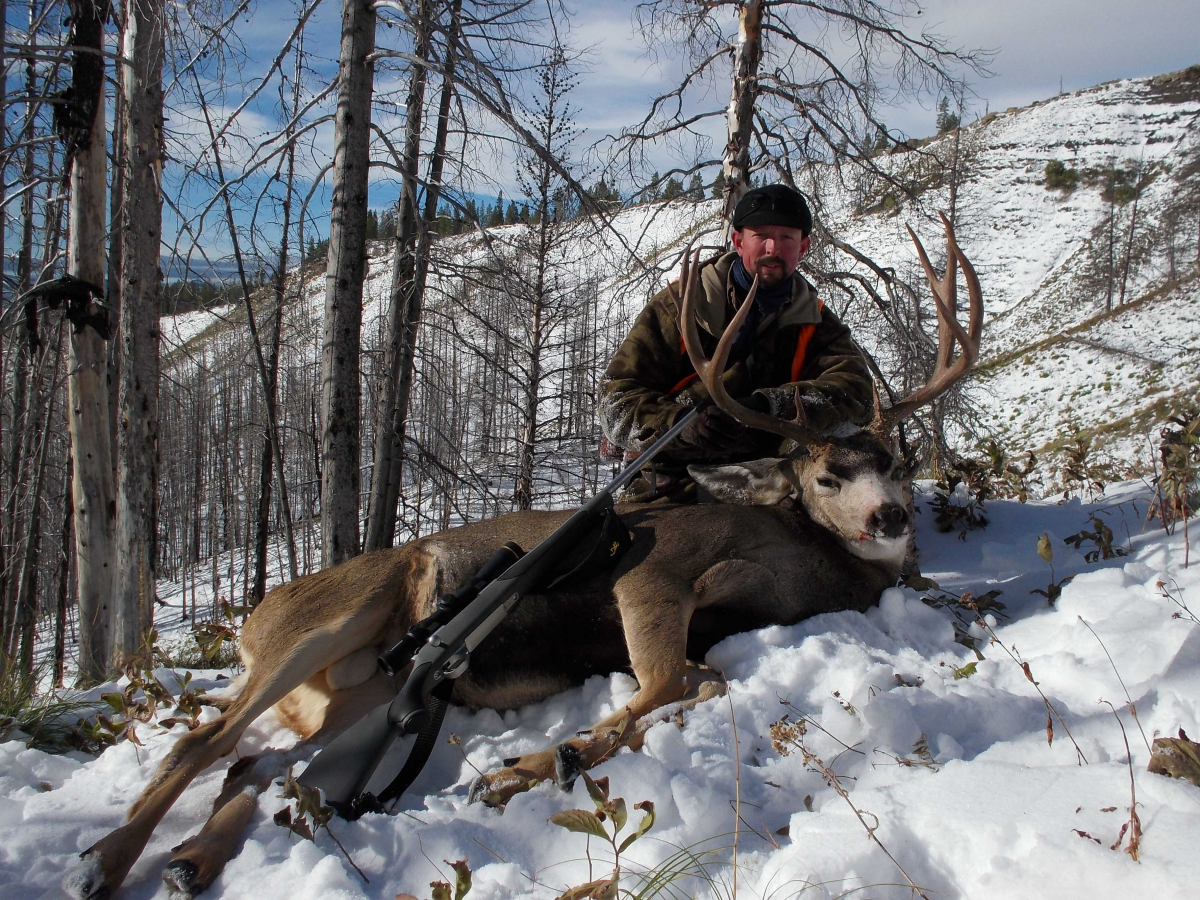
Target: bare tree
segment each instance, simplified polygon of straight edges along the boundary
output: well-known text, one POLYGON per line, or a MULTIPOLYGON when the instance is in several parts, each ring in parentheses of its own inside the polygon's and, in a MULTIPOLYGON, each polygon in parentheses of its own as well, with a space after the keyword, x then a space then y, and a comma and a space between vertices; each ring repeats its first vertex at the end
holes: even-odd
POLYGON ((125 173, 123 179, 121 246, 121 300, 118 333, 121 355, 117 440, 117 486, 114 661, 138 653, 153 619, 158 569, 158 441, 159 323, 162 275, 159 265, 161 242, 161 173, 164 161, 162 128, 163 108, 162 79, 165 23, 162 0, 126 0, 123 18, 122 53, 129 62, 121 71, 125 173))
POLYGON ((648 148, 670 142, 693 156, 692 165, 659 175, 659 182, 722 163, 727 218, 755 172, 771 169, 771 177, 793 184, 818 163, 872 167, 873 144, 879 131, 889 132, 877 113, 882 101, 928 93, 962 97, 962 72, 983 72, 986 54, 954 50, 935 34, 912 34, 906 27, 917 3, 906 0, 720 0, 703 4, 682 0, 647 0, 637 6, 637 16, 649 44, 658 53, 683 56, 685 75, 672 90, 656 98, 643 120, 611 141, 614 155, 638 181, 648 148), (725 119, 726 144, 718 159, 706 158, 715 120, 725 119), (729 105, 723 110, 707 105, 716 86, 732 83, 729 105))
POLYGON ((366 0, 344 0, 337 109, 335 123, 333 181, 321 377, 322 401, 322 466, 321 509, 323 565, 329 566, 350 558, 359 553, 360 377, 359 362, 363 283, 365 272, 365 233, 373 64, 370 57, 374 48, 376 15, 373 2, 366 0))
MULTIPOLYGON (((80 306, 80 320, 71 329, 68 363, 69 415, 73 469, 73 495, 80 622, 80 678, 85 681, 101 680, 107 673, 110 661, 113 592, 115 503, 108 395, 107 341, 109 337, 108 309, 93 293, 80 306)), ((68 273, 94 287, 105 280, 106 219, 106 138, 104 104, 103 24, 108 15, 104 0, 71 0, 72 44, 79 48, 72 56, 72 99, 58 119, 67 148, 70 171, 70 232, 68 273)))

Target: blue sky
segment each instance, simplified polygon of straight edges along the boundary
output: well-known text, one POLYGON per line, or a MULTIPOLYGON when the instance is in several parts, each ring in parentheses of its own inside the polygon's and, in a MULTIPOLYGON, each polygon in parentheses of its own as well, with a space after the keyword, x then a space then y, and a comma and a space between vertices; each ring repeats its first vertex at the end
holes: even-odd
MULTIPOLYGON (((1200 62, 1195 36, 1200 34, 1200 3, 1171 0, 1135 4, 1126 0, 1009 0, 1005 2, 931 1, 911 6, 910 30, 931 30, 953 47, 992 49, 991 77, 974 79, 964 117, 967 122, 986 111, 1025 105, 1036 100, 1110 80, 1173 71, 1200 62)), ((571 41, 586 51, 578 86, 571 97, 581 131, 579 149, 642 118, 652 97, 673 85, 680 71, 680 61, 666 53, 652 54, 632 21, 636 4, 630 0, 569 0, 571 41)), ((248 70, 265 66, 281 45, 294 14, 295 0, 260 0, 251 17, 236 28, 248 54, 248 70)), ((518 191, 513 160, 499 145, 491 145, 477 156, 478 175, 468 189, 480 195, 513 197, 518 191)), ((327 73, 336 57, 340 8, 339 0, 325 0, 310 26, 307 49, 317 54, 319 67, 327 73)), ((926 96, 884 113, 890 128, 918 138, 934 131, 936 96, 926 96)), ((380 66, 376 92, 399 91, 390 110, 377 112, 375 121, 398 141, 404 80, 380 66)), ((372 183, 371 207, 384 210, 395 202, 396 185, 382 168, 372 183)), ((319 132, 305 168, 313 174, 332 151, 328 127, 319 132)), ((716 84, 705 102, 720 108, 727 100, 728 84, 716 84)), ((650 162, 664 171, 676 164, 670 152, 661 148, 650 162)), ((381 24, 377 43, 381 47, 396 47, 396 32, 381 24)), ((219 252, 221 226, 211 219, 212 247, 219 252)), ((314 210, 319 214, 327 200, 319 189, 314 196, 314 210)), ((270 211, 263 215, 264 234, 270 243, 270 211)), ((253 143, 254 119, 247 125, 247 146, 253 143)), ((713 120, 710 132, 719 141, 720 120, 713 120)), ((317 223, 318 232, 327 229, 327 219, 317 223)), ((226 151, 236 156, 236 145, 226 151)))

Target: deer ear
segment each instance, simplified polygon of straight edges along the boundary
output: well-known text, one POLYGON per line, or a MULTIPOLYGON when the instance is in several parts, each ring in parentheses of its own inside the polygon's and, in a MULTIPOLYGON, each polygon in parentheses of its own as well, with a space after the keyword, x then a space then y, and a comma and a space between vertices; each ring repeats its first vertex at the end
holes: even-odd
POLYGON ((796 485, 784 470, 786 460, 770 458, 738 463, 715 465, 688 465, 688 472, 701 488, 709 492, 718 502, 739 505, 775 505, 796 494, 796 485))

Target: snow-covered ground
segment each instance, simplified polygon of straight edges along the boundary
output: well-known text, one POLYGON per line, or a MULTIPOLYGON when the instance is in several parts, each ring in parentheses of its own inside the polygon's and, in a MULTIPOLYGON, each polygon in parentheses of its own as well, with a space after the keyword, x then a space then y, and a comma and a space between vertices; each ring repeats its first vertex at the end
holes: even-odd
MULTIPOLYGON (((930 897, 1183 898, 1200 882, 1200 788, 1146 772, 1148 738, 1200 731, 1200 625, 1175 602, 1200 613, 1200 523, 1192 522, 1192 566, 1184 568, 1185 535, 1145 526, 1147 488, 1133 482, 1112 489, 1094 504, 989 502, 989 526, 959 537, 935 532, 925 497, 918 521, 923 571, 950 596, 999 590, 1006 615, 995 618, 996 645, 975 625, 983 660, 956 641, 953 609, 928 606, 913 589, 891 589, 868 614, 839 613, 732 637, 715 647, 707 659, 729 678, 729 695, 651 729, 643 753, 623 752, 594 770, 629 804, 654 801, 658 822, 623 855, 623 888, 686 847, 700 860, 663 896, 732 897, 734 808, 740 811, 736 877, 739 897, 760 898, 860 896, 909 897, 904 878, 850 808, 794 746, 787 756, 772 747, 771 726, 787 712, 810 723, 802 742, 833 771, 884 847, 930 897), (1094 513, 1108 523, 1126 556, 1090 564, 1061 540, 1089 526, 1094 513), (1129 816, 1131 766, 1142 832, 1139 862, 1112 846, 1129 816), (1078 573, 1052 608, 1031 590, 1048 587, 1052 570, 1036 551, 1042 532, 1054 545, 1054 580, 1078 573), (1047 707, 1017 661, 1023 660, 1059 716, 1047 743, 1047 707)), ((503 814, 465 801, 474 771, 565 738, 622 704, 634 692, 633 680, 621 674, 593 680, 540 704, 508 713, 450 711, 443 734, 461 736, 462 748, 443 742, 395 814, 331 825, 370 884, 356 874, 323 831, 309 844, 271 821, 285 803, 273 788, 262 795, 243 845, 209 895, 253 900, 430 895, 431 880, 455 880, 446 860, 465 859, 475 875, 470 898, 549 897, 612 870, 606 846, 547 822, 558 810, 592 807, 581 781, 569 795, 548 784, 515 798, 503 814)), ((0 745, 0 898, 58 897, 60 878, 79 852, 116 825, 184 725, 168 731, 142 726, 143 748, 125 742, 94 758, 78 754, 51 756, 13 741, 0 745)), ((158 874, 174 846, 200 827, 223 780, 227 759, 198 778, 169 812, 121 892, 129 899, 166 896, 158 874)), ((245 733, 239 755, 294 741, 268 713, 245 733)), ((204 687, 220 689, 211 672, 198 677, 204 687)))

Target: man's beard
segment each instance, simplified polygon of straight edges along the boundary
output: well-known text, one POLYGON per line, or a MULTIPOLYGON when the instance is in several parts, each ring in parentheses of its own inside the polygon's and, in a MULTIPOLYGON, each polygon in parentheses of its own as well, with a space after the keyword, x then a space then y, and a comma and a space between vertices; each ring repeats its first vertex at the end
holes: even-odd
POLYGON ((792 274, 786 271, 786 265, 783 259, 777 256, 764 256, 756 261, 754 271, 763 286, 773 287, 780 284, 792 274), (779 266, 778 270, 767 272, 762 271, 764 264, 773 264, 779 266))

